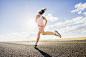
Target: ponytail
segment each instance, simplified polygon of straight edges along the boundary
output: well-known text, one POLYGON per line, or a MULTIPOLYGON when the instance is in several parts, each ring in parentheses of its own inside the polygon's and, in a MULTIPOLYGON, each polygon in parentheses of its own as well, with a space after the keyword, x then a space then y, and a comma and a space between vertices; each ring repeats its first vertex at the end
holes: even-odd
POLYGON ((42 9, 39 13, 42 15, 46 10, 46 8, 44 9, 42 9))

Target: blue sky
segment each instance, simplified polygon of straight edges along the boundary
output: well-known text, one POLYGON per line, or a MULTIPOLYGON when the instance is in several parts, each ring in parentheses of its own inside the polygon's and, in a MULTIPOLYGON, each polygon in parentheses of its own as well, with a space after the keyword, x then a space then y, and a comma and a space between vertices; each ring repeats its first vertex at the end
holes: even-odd
MULTIPOLYGON (((14 41, 18 40, 16 41, 32 40, 36 40, 37 36, 38 30, 37 24, 35 22, 35 18, 38 13, 41 9, 47 8, 47 10, 45 14, 42 16, 45 16, 48 21, 48 22, 45 28, 45 31, 52 31, 52 32, 56 30, 60 32, 62 34, 62 38, 69 38, 82 37, 86 37, 86 1, 84 0, 0 0, 0 40, 3 41, 14 41)), ((55 39, 59 39, 59 37, 51 36, 50 35, 46 36, 41 35, 41 36, 40 40, 55 39)))

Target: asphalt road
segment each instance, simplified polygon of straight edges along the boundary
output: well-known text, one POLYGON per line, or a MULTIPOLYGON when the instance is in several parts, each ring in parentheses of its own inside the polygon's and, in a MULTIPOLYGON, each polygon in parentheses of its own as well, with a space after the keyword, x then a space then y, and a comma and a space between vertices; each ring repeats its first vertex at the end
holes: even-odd
POLYGON ((86 40, 82 40, 78 41, 61 41, 47 42, 39 42, 38 46, 36 49, 34 46, 34 42, 0 42, 0 57, 86 57, 86 40))

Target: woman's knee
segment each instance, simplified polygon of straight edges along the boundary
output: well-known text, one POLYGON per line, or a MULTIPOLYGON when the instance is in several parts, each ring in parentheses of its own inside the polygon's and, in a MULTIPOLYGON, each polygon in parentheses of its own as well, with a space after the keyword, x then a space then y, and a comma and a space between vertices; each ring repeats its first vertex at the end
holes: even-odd
POLYGON ((45 33, 42 33, 42 35, 45 35, 45 33))

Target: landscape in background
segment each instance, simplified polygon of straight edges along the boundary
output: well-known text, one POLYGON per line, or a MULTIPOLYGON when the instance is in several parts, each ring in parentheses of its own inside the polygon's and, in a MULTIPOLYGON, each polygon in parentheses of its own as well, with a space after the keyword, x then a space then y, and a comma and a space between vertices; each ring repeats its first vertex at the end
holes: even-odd
MULTIPOLYGON (((46 40, 39 40, 39 42, 44 42, 57 41, 67 41, 80 40, 86 40, 86 37, 80 37, 76 38, 70 38, 60 39, 62 38, 58 39, 46 40)), ((36 40, 31 40, 33 41, 7 41, 8 42, 36 42, 36 40)), ((6 42, 6 41, 5 41, 5 42, 6 42)))
POLYGON ((57 35, 57 37, 53 35, 54 36, 49 35, 45 35, 47 36, 41 34, 40 38, 40 42, 42 40, 49 40, 54 41, 55 38, 57 41, 64 40, 73 40, 73 39, 75 40, 84 39, 83 37, 86 37, 86 0, 0 0, 0 41, 30 41, 35 40, 35 42, 37 38, 37 34, 39 30, 37 24, 36 22, 35 24, 35 20, 36 16, 40 10, 45 9, 43 8, 47 8, 47 9, 43 16, 48 20, 47 25, 46 25, 44 30, 47 31, 55 32, 53 31, 57 30, 62 36, 61 40, 57 35), (82 38, 79 38, 77 37, 81 37, 82 38))

